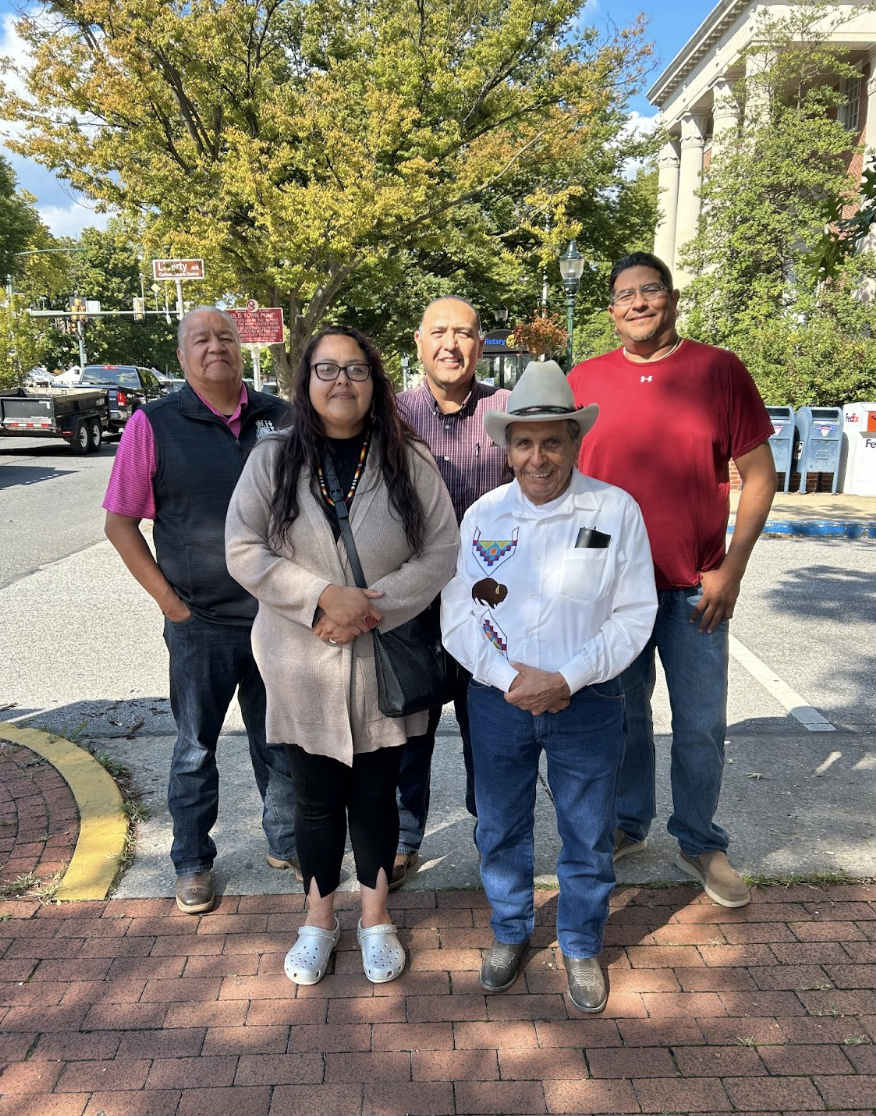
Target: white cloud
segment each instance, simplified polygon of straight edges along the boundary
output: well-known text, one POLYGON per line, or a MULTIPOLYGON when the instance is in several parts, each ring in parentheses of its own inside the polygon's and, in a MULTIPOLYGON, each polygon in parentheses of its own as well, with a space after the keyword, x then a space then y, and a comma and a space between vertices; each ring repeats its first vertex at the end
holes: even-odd
POLYGON ((629 134, 649 135, 655 131, 659 125, 659 112, 655 111, 652 115, 647 116, 637 111, 631 111, 628 115, 627 123, 625 124, 623 129, 624 133, 629 134))
MULTIPOLYGON (((647 116, 637 111, 631 111, 622 130, 622 135, 629 137, 645 137, 652 134, 660 125, 659 112, 655 111, 652 115, 647 116)), ((628 180, 634 179, 639 170, 645 165, 644 161, 639 159, 630 159, 625 162, 623 168, 623 175, 628 180)))
POLYGON ((50 205, 37 206, 38 211, 43 221, 56 237, 67 236, 76 238, 85 227, 105 229, 112 213, 99 213, 82 201, 72 200, 68 206, 50 205))
MULTIPOLYGON (((111 214, 97 213, 86 198, 74 191, 53 173, 33 160, 11 152, 0 143, 0 151, 12 166, 19 186, 36 197, 41 218, 55 236, 77 237, 84 227, 105 228, 111 214)), ((0 58, 8 58, 19 66, 27 66, 29 59, 26 45, 16 31, 14 14, 7 13, 0 17, 0 58)), ((26 89, 22 80, 8 71, 2 79, 7 89, 26 96, 26 89)), ((24 132, 23 126, 13 121, 3 120, 0 130, 5 138, 24 132)))

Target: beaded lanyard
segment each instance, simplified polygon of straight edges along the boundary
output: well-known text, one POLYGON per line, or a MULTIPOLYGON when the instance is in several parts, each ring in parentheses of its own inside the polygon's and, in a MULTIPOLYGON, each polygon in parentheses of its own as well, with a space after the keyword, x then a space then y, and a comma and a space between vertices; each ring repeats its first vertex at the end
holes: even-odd
MULTIPOLYGON (((370 437, 370 430, 366 435, 363 443, 355 473, 350 487, 345 498, 345 503, 349 503, 354 495, 364 469, 370 437)), ((323 497, 331 507, 335 507, 335 502, 330 495, 327 488, 323 469, 320 464, 317 471, 320 490, 323 497)))

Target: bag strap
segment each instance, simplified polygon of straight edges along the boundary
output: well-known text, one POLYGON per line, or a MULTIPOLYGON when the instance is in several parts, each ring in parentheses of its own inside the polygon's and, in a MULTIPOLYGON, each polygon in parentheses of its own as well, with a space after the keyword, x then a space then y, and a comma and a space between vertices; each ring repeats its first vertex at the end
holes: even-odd
POLYGON ((326 453, 323 464, 324 473, 338 523, 341 537, 345 546, 357 587, 363 589, 367 588, 367 582, 364 575, 351 529, 345 498, 329 453, 326 453))

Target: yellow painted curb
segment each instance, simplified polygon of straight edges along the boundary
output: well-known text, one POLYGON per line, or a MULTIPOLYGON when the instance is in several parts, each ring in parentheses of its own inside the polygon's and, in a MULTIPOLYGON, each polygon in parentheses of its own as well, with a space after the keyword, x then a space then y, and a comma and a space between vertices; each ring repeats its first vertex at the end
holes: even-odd
POLYGON ((60 900, 98 900, 106 897, 119 869, 119 859, 124 851, 129 822, 122 811, 123 799, 114 781, 90 753, 67 740, 36 729, 20 728, 0 721, 0 735, 41 755, 57 769, 67 783, 76 801, 79 813, 79 835, 72 859, 54 898, 60 900))

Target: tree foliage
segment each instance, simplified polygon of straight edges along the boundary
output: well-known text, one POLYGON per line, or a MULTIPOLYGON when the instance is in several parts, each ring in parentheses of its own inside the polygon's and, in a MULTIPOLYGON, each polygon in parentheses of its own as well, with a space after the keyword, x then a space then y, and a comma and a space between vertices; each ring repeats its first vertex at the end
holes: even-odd
POLYGON ((873 312, 860 298, 859 280, 870 260, 845 261, 828 290, 806 262, 823 234, 826 207, 855 198, 859 184, 849 171, 858 140, 841 122, 842 79, 859 76, 844 54, 827 41, 836 25, 824 0, 795 0, 781 16, 763 16, 755 52, 759 63, 736 89, 741 108, 738 133, 723 139, 720 153, 708 169, 701 188, 702 212, 698 236, 686 247, 686 265, 699 273, 683 297, 686 332, 693 337, 733 349, 746 362, 768 402, 779 404, 837 404, 872 388, 876 366, 870 335, 876 323, 873 312))
POLYGON ((17 254, 33 246, 33 242, 41 230, 41 222, 33 204, 35 199, 18 190, 15 175, 8 161, 0 155, 0 275, 5 280, 7 276, 16 277, 23 267, 23 261, 17 254))
POLYGON ((17 187, 16 177, 7 160, 0 156, 0 272, 5 287, 0 314, 0 388, 17 385, 24 373, 44 359, 47 346, 45 332, 26 315, 27 308, 38 292, 47 295, 63 288, 68 259, 53 250, 59 246, 41 220, 35 206, 35 198, 17 187))
MULTIPOLYGON (((118 316, 94 317, 85 324, 88 361, 95 363, 122 363, 153 366, 177 375, 176 346, 176 318, 168 323, 163 313, 153 313, 164 308, 163 292, 159 292, 158 307, 150 289, 151 279, 144 277, 148 262, 140 258, 141 233, 135 222, 121 218, 112 218, 104 231, 91 227, 84 230, 74 245, 80 250, 74 254, 70 276, 71 292, 101 303, 101 311, 123 311, 118 316), (144 321, 135 321, 131 315, 134 297, 141 296, 141 291, 145 292, 147 309, 152 311, 144 321)), ((71 338, 70 356, 77 352, 75 340, 71 338)))
POLYGON ((399 291, 411 270, 452 280, 455 264, 436 268, 445 246, 464 264, 467 246, 480 246, 490 275, 513 274, 524 254, 554 256, 564 242, 600 220, 591 207, 608 182, 599 165, 623 159, 623 105, 639 81, 647 53, 640 24, 604 39, 579 23, 580 0, 174 0, 51 0, 18 24, 31 52, 24 95, 5 95, 4 112, 28 126, 15 145, 103 204, 144 218, 147 250, 157 255, 204 256, 212 293, 285 306, 290 335, 287 357, 293 363, 334 302, 386 313, 386 291, 399 291))

